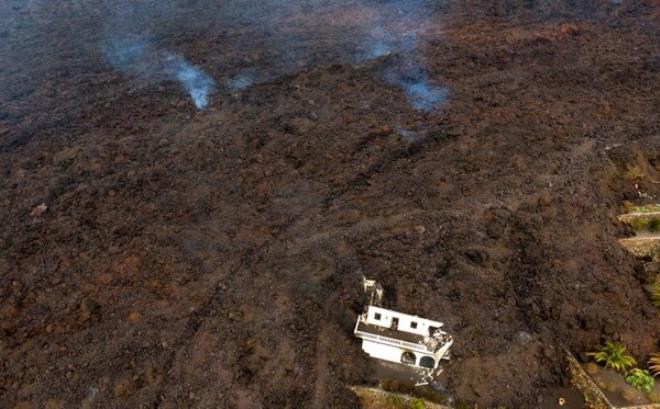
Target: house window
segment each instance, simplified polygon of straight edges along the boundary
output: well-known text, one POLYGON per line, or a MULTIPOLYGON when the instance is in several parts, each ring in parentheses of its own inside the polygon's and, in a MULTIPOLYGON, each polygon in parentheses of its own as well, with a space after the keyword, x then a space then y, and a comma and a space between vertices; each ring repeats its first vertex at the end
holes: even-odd
POLYGON ((412 365, 416 365, 416 356, 413 352, 409 351, 406 351, 402 353, 401 358, 401 363, 412 365))
POLYGON ((418 322, 412 321, 410 325, 410 326, 412 329, 416 329, 418 324, 416 323, 418 322))
POLYGON ((379 313, 375 313, 374 316, 375 320, 380 320, 381 318, 381 314, 379 313))
POLYGON ((420 359, 419 366, 421 366, 426 368, 433 369, 435 366, 435 359, 429 356, 424 356, 420 359))

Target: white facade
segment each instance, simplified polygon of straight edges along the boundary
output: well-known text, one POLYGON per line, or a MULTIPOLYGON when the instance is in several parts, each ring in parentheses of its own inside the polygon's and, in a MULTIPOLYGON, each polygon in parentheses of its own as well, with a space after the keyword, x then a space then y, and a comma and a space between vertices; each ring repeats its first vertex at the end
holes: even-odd
POLYGON ((440 329, 443 323, 370 305, 363 314, 358 317, 354 333, 362 340, 362 349, 372 357, 388 361, 417 367, 432 371, 437 367, 440 359, 448 359, 448 353, 453 341, 450 336, 440 329))
POLYGON ((389 345, 384 343, 375 341, 363 340, 362 349, 373 358, 381 359, 387 361, 406 365, 419 367, 425 369, 432 370, 438 367, 439 360, 432 354, 426 353, 422 353, 418 351, 412 351, 396 346, 389 345), (402 362, 403 354, 407 354, 405 359, 409 359, 408 361, 402 362))
POLYGON ((419 317, 398 312, 374 306, 369 306, 367 310, 366 321, 368 324, 377 325, 383 327, 391 328, 394 320, 398 320, 397 329, 401 331, 424 336, 428 336, 432 335, 432 331, 442 327, 443 323, 426 319, 419 317))

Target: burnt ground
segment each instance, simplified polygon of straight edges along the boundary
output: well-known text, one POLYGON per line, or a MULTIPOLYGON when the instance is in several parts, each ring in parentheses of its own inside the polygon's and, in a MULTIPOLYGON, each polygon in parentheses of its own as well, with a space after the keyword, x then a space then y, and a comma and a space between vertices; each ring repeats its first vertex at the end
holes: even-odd
MULTIPOLYGON (((624 342, 641 362, 659 347, 660 316, 642 291, 640 264, 615 241, 629 232, 615 220, 625 201, 647 201, 660 198, 660 4, 654 1, 495 2, 474 0, 441 3, 419 45, 430 76, 450 89, 449 99, 428 114, 410 108, 400 88, 383 81, 379 73, 405 56, 395 54, 355 64, 342 59, 342 40, 323 45, 325 37, 310 37, 303 45, 306 60, 290 65, 272 63, 277 35, 296 25, 283 24, 259 34, 251 24, 237 24, 232 32, 204 17, 204 2, 184 1, 168 25, 158 25, 158 40, 180 51, 218 80, 235 74, 245 65, 268 73, 263 81, 238 94, 220 86, 208 110, 197 112, 175 82, 150 83, 114 70, 95 50, 108 1, 97 8, 78 2, 5 2, 3 11, 16 17, 0 29, 0 383, 0 407, 112 407, 357 408, 357 399, 345 386, 367 380, 368 361, 351 331, 362 301, 360 283, 362 274, 384 283, 389 307, 443 321, 455 337, 454 358, 446 369, 448 392, 455 398, 487 405, 534 408, 543 391, 566 383, 561 368, 561 345, 579 354, 607 338, 624 342), (265 38, 246 58, 237 44, 249 33, 265 38), (42 202, 49 207, 42 215, 31 213, 42 202), (400 128, 418 132, 413 143, 400 128)), ((323 8, 318 14, 355 16, 349 6, 323 8)), ((298 10, 285 18, 304 21, 308 13, 298 10)))

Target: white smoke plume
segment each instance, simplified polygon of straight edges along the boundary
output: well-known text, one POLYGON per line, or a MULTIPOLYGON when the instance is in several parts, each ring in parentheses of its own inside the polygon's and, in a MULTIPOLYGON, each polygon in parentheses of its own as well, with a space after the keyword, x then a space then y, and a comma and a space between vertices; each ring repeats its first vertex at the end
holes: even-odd
POLYGON ((342 64, 362 64, 370 60, 384 59, 377 70, 384 82, 400 88, 413 109, 433 112, 435 106, 448 98, 447 90, 441 87, 435 73, 427 70, 423 56, 426 34, 437 29, 448 3, 444 0, 142 0, 68 0, 64 3, 42 0, 12 1, 6 5, 0 3, 0 15, 7 24, 0 28, 0 37, 6 45, 5 60, 29 59, 30 55, 41 53, 58 59, 57 63, 70 63, 65 59, 78 58, 84 61, 76 67, 93 67, 99 52, 117 70, 152 84, 164 81, 177 81, 199 109, 207 108, 216 89, 241 93, 254 85, 318 65, 342 64), (27 38, 39 51, 18 45, 27 38), (203 66, 190 61, 193 55, 204 60, 203 66), (68 25, 84 28, 82 36, 77 30, 67 30, 68 25))
POLYGON ((152 46, 149 40, 142 38, 115 39, 104 47, 104 54, 106 58, 115 68, 149 81, 177 81, 190 96, 197 109, 204 109, 208 107, 210 96, 216 87, 212 78, 200 68, 193 65, 182 56, 165 50, 160 50, 152 46))

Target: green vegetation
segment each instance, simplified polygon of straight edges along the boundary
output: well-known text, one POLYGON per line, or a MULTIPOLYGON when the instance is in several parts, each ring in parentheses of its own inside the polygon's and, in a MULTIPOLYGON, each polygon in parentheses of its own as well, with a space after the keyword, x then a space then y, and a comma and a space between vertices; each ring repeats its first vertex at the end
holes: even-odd
POLYGON ((654 379, 652 375, 646 370, 636 368, 631 370, 629 374, 626 377, 626 382, 627 382, 636 389, 643 392, 650 392, 654 387, 654 379))
POLYGON ((653 232, 657 232, 660 231, 660 219, 658 218, 654 218, 649 221, 648 226, 649 231, 653 232))
POLYGON ((593 357, 596 362, 605 364, 605 367, 611 368, 621 373, 626 373, 629 369, 634 367, 637 363, 635 359, 630 355, 628 354, 626 349, 623 345, 607 341, 605 345, 598 348, 598 350, 594 352, 588 353, 588 355, 593 357))
POLYGON ((410 402, 410 409, 427 409, 427 406, 424 400, 419 398, 415 399, 410 402))
POLYGON ((660 308, 660 277, 656 277, 656 278, 653 283, 650 284, 647 288, 653 305, 660 308))
POLYGON ((660 204, 656 204, 654 205, 640 206, 636 206, 631 208, 630 211, 634 213, 647 213, 660 212, 660 204))
POLYGON ((638 182, 644 179, 646 175, 644 171, 641 167, 637 165, 632 165, 634 166, 629 166, 627 170, 624 175, 625 179, 638 182))
POLYGON ((634 231, 639 232, 648 231, 646 232, 656 233, 660 231, 660 218, 651 216, 640 216, 626 222, 634 229, 634 231))
POLYGON ((387 402, 388 406, 394 409, 402 409, 406 408, 406 403, 404 399, 401 396, 397 395, 389 395, 387 398, 387 402))
POLYGON ((427 409, 426 401, 420 398, 416 398, 411 400, 406 399, 400 395, 396 394, 392 394, 387 397, 387 404, 388 408, 395 409, 427 409))
POLYGON ((652 354, 649 360, 648 365, 651 372, 656 376, 660 376, 660 352, 659 352, 652 354))

